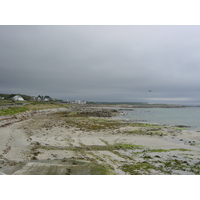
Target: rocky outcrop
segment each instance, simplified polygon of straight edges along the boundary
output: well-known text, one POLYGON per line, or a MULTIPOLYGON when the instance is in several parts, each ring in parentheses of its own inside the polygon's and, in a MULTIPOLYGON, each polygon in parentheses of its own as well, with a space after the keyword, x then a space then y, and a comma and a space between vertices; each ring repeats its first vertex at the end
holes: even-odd
POLYGON ((76 116, 85 117, 111 117, 116 116, 121 114, 122 113, 114 109, 105 109, 101 108, 103 109, 95 108, 74 108, 76 109, 72 109, 76 112, 76 116))

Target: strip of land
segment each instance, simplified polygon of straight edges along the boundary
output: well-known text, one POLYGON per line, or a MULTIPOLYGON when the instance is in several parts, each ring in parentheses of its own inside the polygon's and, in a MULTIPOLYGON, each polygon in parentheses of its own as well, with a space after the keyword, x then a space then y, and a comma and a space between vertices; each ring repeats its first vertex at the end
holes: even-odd
POLYGON ((35 107, 30 109, 30 104, 26 111, 20 112, 14 114, 0 115, 0 174, 17 175, 53 175, 94 175, 98 174, 101 175, 113 174, 120 175, 133 175, 148 174, 152 175, 161 174, 187 174, 191 175, 200 174, 200 141, 199 132, 188 130, 184 128, 145 124, 122 121, 111 118, 121 113, 117 110, 105 108, 104 105, 93 106, 75 105, 53 105, 53 107, 42 107, 40 104, 40 110, 35 107))

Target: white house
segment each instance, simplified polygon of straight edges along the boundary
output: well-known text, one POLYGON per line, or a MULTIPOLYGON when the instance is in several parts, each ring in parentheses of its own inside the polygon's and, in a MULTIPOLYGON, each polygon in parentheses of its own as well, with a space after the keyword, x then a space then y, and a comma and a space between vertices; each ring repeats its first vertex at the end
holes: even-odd
POLYGON ((13 98, 13 100, 18 101, 24 101, 24 99, 19 95, 15 95, 13 98))
POLYGON ((50 101, 50 99, 48 98, 44 98, 43 102, 44 101, 50 101))

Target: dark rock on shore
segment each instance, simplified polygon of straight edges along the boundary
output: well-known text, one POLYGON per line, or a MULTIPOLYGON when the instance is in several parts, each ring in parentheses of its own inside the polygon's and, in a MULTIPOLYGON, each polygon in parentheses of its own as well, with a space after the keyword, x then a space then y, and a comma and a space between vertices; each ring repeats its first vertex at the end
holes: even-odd
MULTIPOLYGON (((122 113, 117 110, 111 109, 100 109, 94 108, 80 109, 80 108, 76 110, 72 110, 76 113, 74 115, 77 117, 111 117, 116 116, 121 114, 122 113)), ((70 116, 73 114, 70 112, 68 112, 67 115, 70 116)))
POLYGON ((190 128, 190 126, 182 125, 177 125, 174 127, 183 128, 190 128))

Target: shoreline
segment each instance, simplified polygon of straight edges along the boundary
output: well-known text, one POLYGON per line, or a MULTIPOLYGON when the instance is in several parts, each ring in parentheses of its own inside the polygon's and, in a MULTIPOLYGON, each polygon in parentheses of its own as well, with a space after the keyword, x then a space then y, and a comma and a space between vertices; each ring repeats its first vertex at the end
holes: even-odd
MULTIPOLYGON (((173 117, 171 121, 165 118, 160 117, 160 119, 158 119, 159 112, 155 110, 148 109, 142 110, 139 109, 139 110, 127 108, 114 108, 117 109, 122 113, 118 116, 117 116, 113 118, 121 120, 123 121, 137 123, 141 123, 154 124, 162 126, 176 127, 188 129, 188 130, 200 132, 200 127, 196 119, 191 121, 187 121, 186 123, 185 117, 186 118, 184 109, 180 112, 178 111, 176 115, 177 118, 179 115, 184 114, 182 118, 180 117, 181 120, 177 120, 173 117), (145 116, 134 117, 137 116, 138 112, 149 112, 146 114, 152 113, 152 112, 155 113, 155 116, 157 115, 157 117, 154 117, 150 118, 145 116), (134 115, 132 112, 129 111, 134 111, 134 115), (184 121, 185 119, 185 123, 184 121)), ((169 113, 168 111, 162 110, 163 115, 169 115, 168 117, 170 117, 169 113)), ((187 107, 180 107, 182 108, 189 108, 187 107)), ((174 116, 174 111, 172 113, 174 116)), ((196 115, 192 116, 195 117, 195 116, 196 115)))
POLYGON ((1 116, 0 121, 0 173, 17 175, 18 174, 55 174, 60 175, 103 174, 127 175, 132 174, 150 174, 154 175, 159 174, 187 174, 191 175, 200 174, 200 152, 199 147, 200 143, 199 132, 188 130, 184 130, 183 127, 175 127, 153 124, 146 124, 123 121, 112 118, 120 113, 115 110, 105 108, 105 106, 90 107, 86 106, 72 106, 68 108, 55 108, 38 111, 21 113, 9 117, 1 116))

